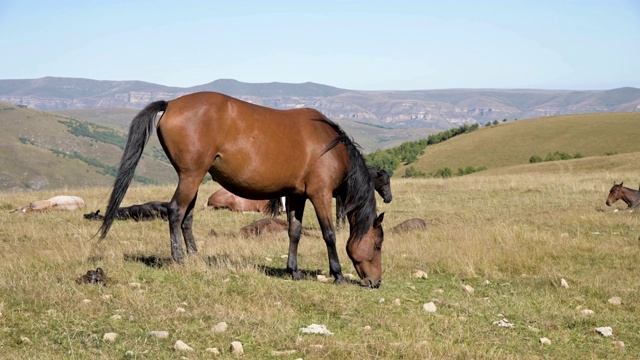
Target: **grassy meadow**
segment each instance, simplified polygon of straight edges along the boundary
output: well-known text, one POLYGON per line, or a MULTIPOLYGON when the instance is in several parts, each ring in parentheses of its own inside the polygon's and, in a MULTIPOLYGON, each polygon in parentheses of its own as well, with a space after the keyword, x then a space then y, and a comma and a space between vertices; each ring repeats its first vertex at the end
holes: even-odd
MULTIPOLYGON (((393 203, 380 205, 386 229, 409 218, 422 217, 429 224, 426 232, 386 233, 383 249, 384 280, 380 289, 366 289, 353 284, 339 286, 315 280, 317 274, 328 274, 327 254, 310 204, 303 224, 309 231, 300 244, 299 266, 309 274, 305 280, 293 281, 284 273, 288 243, 286 233, 255 238, 239 236, 239 228, 264 216, 197 209, 193 224, 200 251, 182 266, 171 264, 167 222, 116 222, 105 241, 94 237, 100 224, 82 219, 82 213, 104 208, 109 194, 108 188, 87 188, 53 192, 0 193, 0 352, 2 358, 151 359, 214 358, 207 348, 218 348, 222 358, 234 358, 228 347, 233 340, 242 342, 246 359, 467 359, 521 359, 544 358, 569 359, 635 359, 640 351, 640 246, 640 218, 620 201, 609 209, 604 202, 614 180, 638 188, 639 168, 584 166, 552 171, 483 172, 449 179, 392 179, 393 203), (61 193, 84 197, 88 210, 34 214, 10 213, 11 209, 61 193), (106 286, 78 285, 73 280, 100 265, 112 281, 106 286), (303 335, 299 329, 315 323, 325 325, 334 335, 303 335), (173 346, 180 339, 193 348, 192 352, 177 352, 173 346), (595 332, 596 327, 612 326, 614 336, 604 337, 595 332), (148 331, 168 331, 168 338, 153 338, 148 331), (424 312, 423 304, 432 302, 438 307, 435 313, 424 312), (219 321, 229 324, 225 332, 211 331, 219 321), (416 269, 429 273, 426 279, 413 277, 416 269), (114 342, 103 340, 104 333, 118 334, 114 342), (514 325, 510 328, 493 324, 503 319, 514 325), (621 297, 622 305, 609 304, 611 297, 621 297), (541 344, 540 338, 549 338, 551 345, 541 344), (564 278, 570 287, 560 286, 564 278)), ((171 198, 174 185, 131 187, 123 205, 171 198)), ((348 231, 338 232, 339 253, 344 273, 356 274, 344 250, 348 231)), ((200 187, 200 204, 219 186, 210 181, 200 187)), ((564 161, 568 165, 590 159, 564 161)), ((609 162, 624 155, 605 157, 609 162)))

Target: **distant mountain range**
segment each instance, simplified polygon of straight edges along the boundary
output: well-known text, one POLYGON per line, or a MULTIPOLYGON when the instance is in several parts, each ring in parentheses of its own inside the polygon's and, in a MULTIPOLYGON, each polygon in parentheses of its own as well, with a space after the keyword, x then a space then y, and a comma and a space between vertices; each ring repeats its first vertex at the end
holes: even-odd
POLYGON ((201 91, 216 91, 254 103, 281 109, 304 107, 316 108, 334 120, 347 120, 391 128, 422 128, 445 129, 473 123, 483 124, 496 120, 511 120, 556 115, 607 112, 625 112, 640 111, 640 89, 628 87, 609 90, 574 91, 570 90, 496 89, 463 89, 396 91, 360 91, 344 89, 313 83, 294 84, 277 82, 254 84, 227 79, 217 80, 207 84, 185 88, 165 86, 141 81, 100 81, 87 79, 46 77, 38 79, 0 80, 0 101, 40 110, 60 110, 114 108, 141 108, 151 101, 172 99, 185 94, 201 91))

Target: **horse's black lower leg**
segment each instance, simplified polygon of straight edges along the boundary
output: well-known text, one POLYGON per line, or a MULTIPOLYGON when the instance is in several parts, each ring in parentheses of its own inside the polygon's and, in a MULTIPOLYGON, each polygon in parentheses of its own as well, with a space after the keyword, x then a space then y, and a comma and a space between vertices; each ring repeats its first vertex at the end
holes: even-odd
POLYGON ((330 225, 325 231, 325 225, 324 227, 321 222, 321 226, 324 240, 327 248, 330 270, 330 275, 334 276, 337 283, 341 283, 345 281, 342 272, 336 247, 336 238, 335 233, 332 227, 330 225))
POLYGON ((193 217, 193 209, 194 209, 197 197, 197 192, 196 194, 186 210, 186 214, 182 223, 182 232, 188 254, 194 254, 198 252, 192 229, 193 217))
POLYGON ((182 218, 181 211, 174 197, 170 202, 167 210, 170 230, 171 250, 172 259, 176 262, 182 263, 184 256, 184 254, 181 243, 181 233, 182 235, 181 226, 182 218))
POLYGON ((289 272, 294 280, 298 280, 302 279, 302 275, 298 270, 297 258, 298 246, 302 230, 302 220, 306 198, 288 197, 286 203, 287 218, 289 223, 289 228, 288 232, 289 238, 289 249, 287 267, 287 272, 289 272))
POLYGON ((330 275, 334 276, 336 283, 341 283, 345 282, 342 272, 336 247, 336 239, 335 230, 331 220, 331 197, 326 198, 326 196, 319 199, 310 198, 314 206, 322 232, 322 235, 326 245, 328 253, 328 257, 330 269, 330 275))

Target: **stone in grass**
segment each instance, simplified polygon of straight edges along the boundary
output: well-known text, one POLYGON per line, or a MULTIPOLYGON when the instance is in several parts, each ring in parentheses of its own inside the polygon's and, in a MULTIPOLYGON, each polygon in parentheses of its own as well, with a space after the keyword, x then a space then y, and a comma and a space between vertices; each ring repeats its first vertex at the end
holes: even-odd
POLYGON ((110 333, 105 333, 103 336, 103 341, 108 342, 114 342, 118 336, 117 333, 109 332, 110 333))
POLYGON ((580 312, 584 315, 588 316, 593 315, 596 313, 593 310, 589 309, 582 309, 580 312))
POLYGON ((272 356, 279 356, 292 355, 298 352, 294 349, 291 350, 281 350, 283 351, 272 350, 271 353, 272 356))
POLYGON ((568 282, 563 278, 562 278, 560 282, 560 286, 563 288, 569 288, 568 282))
POLYGON ((622 304, 622 299, 619 297, 613 297, 609 299, 608 298, 608 303, 612 305, 616 305, 617 306, 622 304))
POLYGON ((473 294, 475 290, 474 289, 474 288, 469 285, 466 284, 461 286, 462 290, 470 294, 473 294))
POLYGON ((501 319, 501 320, 493 322, 493 325, 497 325, 499 327, 509 328, 513 328, 516 326, 507 319, 505 318, 501 319))
POLYGON ((540 343, 544 345, 551 345, 551 340, 545 337, 539 339, 540 343))
POLYGON ((607 326, 608 327, 599 327, 595 329, 596 332, 605 337, 609 337, 613 335, 613 331, 612 328, 607 326))
POLYGON ((159 338, 168 338, 169 334, 167 331, 149 331, 148 334, 154 337, 159 338))
POLYGON ((423 304, 423 310, 426 312, 430 313, 434 313, 437 311, 437 307, 434 302, 431 302, 423 304))
POLYGON ((191 351, 195 350, 181 340, 177 340, 175 344, 174 345, 174 350, 177 351, 191 351))
POLYGON ((307 334, 314 334, 329 335, 333 335, 333 333, 329 330, 327 328, 324 324, 312 324, 304 328, 300 328, 300 332, 307 334))
POLYGON ((219 356, 220 355, 220 351, 216 348, 208 348, 206 349, 205 350, 205 351, 211 353, 216 356, 219 356))
POLYGON ((428 278, 428 274, 424 271, 420 270, 416 270, 413 275, 416 278, 422 279, 426 279, 428 278))
POLYGON ((243 346, 241 342, 237 341, 233 341, 230 345, 230 350, 232 354, 240 356, 244 354, 243 346))
POLYGON ((228 327, 227 323, 225 322, 220 322, 213 326, 211 330, 211 331, 215 333, 221 333, 226 331, 228 327))

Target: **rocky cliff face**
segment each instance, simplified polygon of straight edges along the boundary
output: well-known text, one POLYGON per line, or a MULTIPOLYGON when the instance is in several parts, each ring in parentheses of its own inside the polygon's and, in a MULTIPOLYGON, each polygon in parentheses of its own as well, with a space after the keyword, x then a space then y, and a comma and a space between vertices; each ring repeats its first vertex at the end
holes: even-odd
POLYGON ((353 91, 316 84, 248 84, 230 80, 222 80, 191 88, 173 88, 141 82, 116 82, 58 78, 46 78, 33 80, 0 80, 0 101, 23 105, 33 109, 46 110, 110 108, 142 108, 151 101, 172 99, 196 91, 218 91, 253 103, 280 109, 313 107, 335 120, 349 120, 394 128, 433 128, 446 129, 464 124, 483 123, 505 119, 511 120, 545 116, 582 113, 630 111, 640 111, 640 89, 627 88, 604 91, 511 90, 467 90, 391 91, 353 91))

